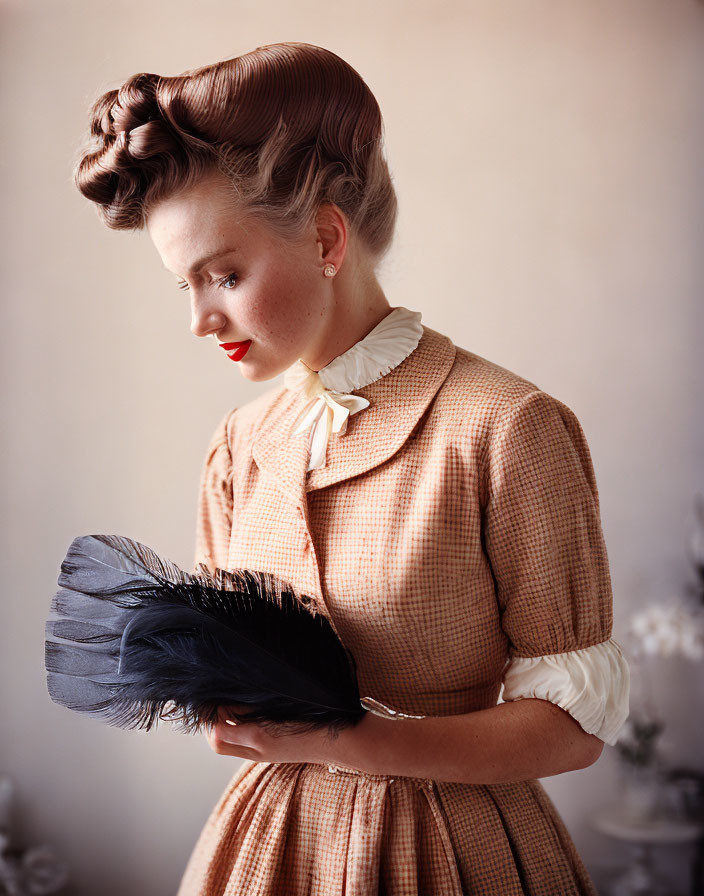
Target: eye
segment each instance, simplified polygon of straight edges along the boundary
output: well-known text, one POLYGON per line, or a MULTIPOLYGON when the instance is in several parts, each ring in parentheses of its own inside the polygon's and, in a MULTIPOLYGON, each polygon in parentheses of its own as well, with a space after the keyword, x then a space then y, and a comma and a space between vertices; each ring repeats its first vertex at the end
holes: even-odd
MULTIPOLYGON (((218 285, 222 286, 224 284, 231 280, 238 280, 236 273, 231 273, 226 277, 221 280, 218 285)), ((189 290, 188 282, 181 280, 177 282, 178 288, 184 290, 189 290)), ((229 289, 233 289, 235 284, 231 286, 226 286, 223 288, 229 289)))

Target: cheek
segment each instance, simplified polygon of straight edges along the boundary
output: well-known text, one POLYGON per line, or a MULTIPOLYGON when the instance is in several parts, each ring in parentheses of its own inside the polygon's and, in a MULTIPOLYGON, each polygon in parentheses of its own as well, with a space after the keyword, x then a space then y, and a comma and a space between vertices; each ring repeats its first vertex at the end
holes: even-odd
POLYGON ((248 304, 250 312, 248 316, 259 332, 267 332, 276 337, 285 334, 290 337, 297 333, 306 332, 320 319, 323 294, 316 280, 312 280, 310 270, 273 270, 257 284, 256 291, 248 304))

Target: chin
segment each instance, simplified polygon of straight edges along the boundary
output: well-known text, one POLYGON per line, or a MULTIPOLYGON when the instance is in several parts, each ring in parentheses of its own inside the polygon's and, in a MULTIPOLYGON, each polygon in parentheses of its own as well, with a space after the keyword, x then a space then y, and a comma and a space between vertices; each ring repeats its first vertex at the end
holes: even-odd
POLYGON ((263 368, 260 366, 249 368, 246 364, 240 363, 240 373, 246 379, 252 382, 263 382, 270 381, 285 371, 287 367, 278 365, 273 368, 263 368))

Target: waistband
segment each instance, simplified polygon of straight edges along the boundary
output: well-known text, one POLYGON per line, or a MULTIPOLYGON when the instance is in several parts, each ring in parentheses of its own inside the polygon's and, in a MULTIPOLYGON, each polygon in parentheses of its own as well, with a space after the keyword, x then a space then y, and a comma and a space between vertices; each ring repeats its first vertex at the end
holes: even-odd
POLYGON ((388 775, 367 773, 356 769, 330 764, 324 767, 331 774, 356 776, 362 778, 374 781, 384 781, 391 783, 396 780, 402 780, 416 783, 430 791, 434 790, 435 783, 432 779, 418 778, 407 776, 392 776, 388 775))

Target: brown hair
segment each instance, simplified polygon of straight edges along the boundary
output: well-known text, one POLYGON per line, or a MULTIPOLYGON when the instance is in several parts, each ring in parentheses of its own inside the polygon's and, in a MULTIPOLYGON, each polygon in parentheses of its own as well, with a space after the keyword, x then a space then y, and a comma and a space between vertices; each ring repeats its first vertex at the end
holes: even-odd
POLYGON ((383 124, 379 105, 359 73, 332 51, 308 43, 289 42, 262 46, 240 56, 167 77, 140 72, 98 98, 90 110, 91 145, 82 149, 73 173, 81 194, 96 203, 101 219, 112 229, 142 230, 153 203, 195 182, 217 168, 230 179, 241 207, 248 213, 260 217, 281 236, 295 238, 314 216, 321 203, 335 203, 377 261, 391 245, 397 214, 397 201, 383 150, 383 124))

